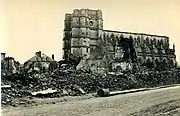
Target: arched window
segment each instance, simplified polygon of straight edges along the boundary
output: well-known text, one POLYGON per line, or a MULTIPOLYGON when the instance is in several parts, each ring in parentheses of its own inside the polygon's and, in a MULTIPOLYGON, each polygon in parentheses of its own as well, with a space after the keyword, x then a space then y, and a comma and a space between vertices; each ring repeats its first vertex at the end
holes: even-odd
POLYGON ((140 43, 140 37, 138 35, 137 42, 140 43))
POLYGON ((145 43, 150 44, 149 38, 147 36, 146 41, 147 42, 145 43))
POLYGON ((163 59, 163 63, 167 63, 167 60, 165 59, 163 59))
POLYGON ((146 61, 146 63, 150 63, 151 61, 149 57, 146 61))
POLYGON ((160 40, 157 40, 157 44, 159 47, 160 43, 160 40))
POLYGON ((154 45, 157 46, 157 41, 155 37, 153 40, 154 45))
POLYGON ((154 65, 151 59, 149 57, 146 61, 146 66, 149 68, 153 68, 154 66, 154 65))
POLYGON ((155 63, 157 67, 159 64, 159 60, 157 59, 155 59, 155 63))
POLYGON ((129 39, 133 39, 132 34, 131 36, 130 34, 129 39))
POLYGON ((114 39, 114 34, 112 33, 110 37, 113 39, 114 39))
POLYGON ((120 36, 120 39, 123 39, 124 37, 122 33, 120 36))

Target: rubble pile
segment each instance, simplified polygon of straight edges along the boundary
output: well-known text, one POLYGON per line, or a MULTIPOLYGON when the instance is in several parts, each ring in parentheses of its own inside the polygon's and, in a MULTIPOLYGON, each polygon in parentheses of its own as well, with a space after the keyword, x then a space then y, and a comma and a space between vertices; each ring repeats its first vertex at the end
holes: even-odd
POLYGON ((15 98, 24 98, 22 97, 27 96, 31 93, 28 92, 30 91, 24 88, 27 86, 28 86, 28 78, 26 81, 25 77, 18 75, 4 76, 4 74, 1 78, 1 89, 2 105, 13 105, 14 99, 15 98), (7 86, 8 85, 10 86, 7 86))
POLYGON ((171 70, 161 71, 151 70, 149 71, 143 72, 139 72, 135 74, 136 80, 137 78, 139 85, 140 83, 142 87, 155 87, 165 85, 177 84, 180 83, 180 71, 178 70, 171 70))
POLYGON ((5 85, 10 85, 10 87, 6 88, 2 88, 2 104, 5 105, 9 105, 13 104, 13 99, 18 98, 28 97, 32 97, 32 92, 36 92, 49 89, 50 88, 53 90, 57 90, 57 92, 56 93, 51 95, 50 97, 59 97, 67 95, 76 96, 74 95, 79 95, 96 92, 99 88, 107 88, 111 91, 118 90, 122 90, 138 88, 147 87, 152 87, 171 84, 175 84, 180 83, 180 71, 178 70, 157 71, 144 69, 133 72, 125 72, 121 73, 109 72, 108 74, 100 75, 91 74, 90 72, 86 71, 77 71, 75 67, 67 64, 61 64, 61 66, 52 72, 40 73, 35 72, 30 74, 16 74, 9 76, 2 75, 2 84, 5 85))

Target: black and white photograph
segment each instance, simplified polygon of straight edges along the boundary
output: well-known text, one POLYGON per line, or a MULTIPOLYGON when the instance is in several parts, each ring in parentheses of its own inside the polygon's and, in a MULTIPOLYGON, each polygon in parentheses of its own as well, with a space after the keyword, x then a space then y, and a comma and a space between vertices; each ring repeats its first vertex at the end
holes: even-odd
POLYGON ((0 0, 0 41, 1 63, 1 116, 180 116, 180 18, 180 0, 0 0))

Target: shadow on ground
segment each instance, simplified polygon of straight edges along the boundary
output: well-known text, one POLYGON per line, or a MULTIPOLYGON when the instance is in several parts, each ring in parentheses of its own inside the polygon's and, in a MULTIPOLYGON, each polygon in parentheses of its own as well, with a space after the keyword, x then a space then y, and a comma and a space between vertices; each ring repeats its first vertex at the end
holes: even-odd
POLYGON ((130 116, 180 116, 180 99, 176 99, 178 100, 173 100, 168 102, 156 105, 155 105, 144 110, 139 111, 131 114, 130 116))

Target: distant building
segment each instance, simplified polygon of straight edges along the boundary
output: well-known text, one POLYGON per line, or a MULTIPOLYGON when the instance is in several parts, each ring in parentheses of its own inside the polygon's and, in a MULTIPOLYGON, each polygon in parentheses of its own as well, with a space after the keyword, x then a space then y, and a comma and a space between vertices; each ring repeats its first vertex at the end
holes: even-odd
POLYGON ((1 53, 1 73, 10 74, 19 72, 19 68, 20 64, 17 60, 16 62, 13 57, 8 57, 4 56, 7 55, 5 53, 1 53))
POLYGON ((24 67, 23 65, 25 71, 27 71, 36 70, 41 72, 52 71, 56 68, 57 64, 57 63, 54 59, 54 55, 52 55, 52 58, 48 56, 43 53, 42 54, 40 50, 39 52, 36 52, 35 55, 36 56, 34 56, 24 63, 24 67))
MULTIPOLYGON (((123 61, 128 61, 137 63, 138 65, 149 64, 153 64, 154 67, 157 67, 160 63, 168 67, 175 67, 176 63, 175 46, 171 50, 169 47, 169 37, 165 36, 153 35, 141 33, 124 32, 108 30, 103 30, 103 23, 102 14, 101 10, 79 9, 81 10, 75 9, 72 14, 66 13, 64 23, 65 23, 64 32, 64 39, 63 37, 64 45, 63 49, 64 51, 64 59, 68 58, 69 54, 73 54, 77 56, 83 57, 85 56, 92 62, 89 64, 94 65, 105 66, 107 61, 110 65, 106 66, 110 68, 115 67, 119 63, 123 61)), ((114 23, 119 23, 117 22, 111 22, 114 23)))

